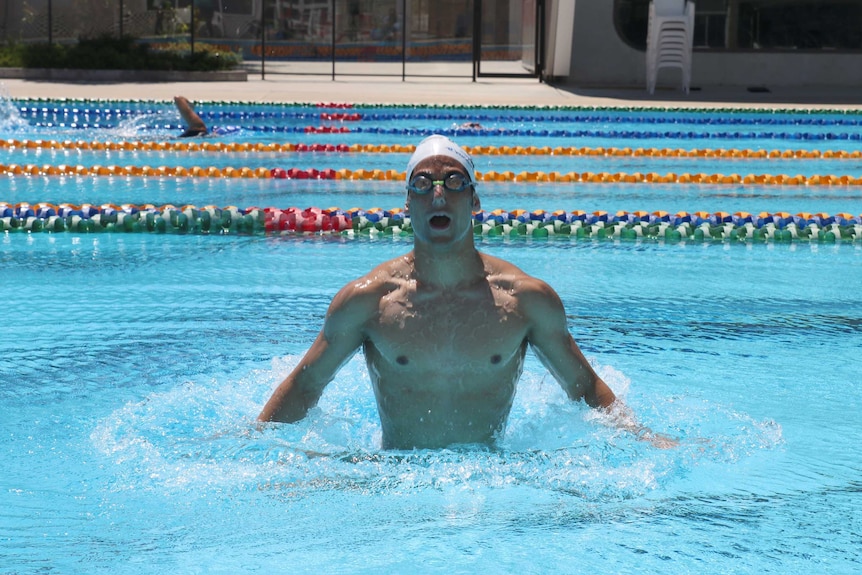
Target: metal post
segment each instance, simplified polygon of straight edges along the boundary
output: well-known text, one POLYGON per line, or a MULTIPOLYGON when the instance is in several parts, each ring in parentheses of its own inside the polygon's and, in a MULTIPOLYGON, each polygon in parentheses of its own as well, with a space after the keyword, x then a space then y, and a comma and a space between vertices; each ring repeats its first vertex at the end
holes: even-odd
POLYGON ((261 79, 265 79, 266 44, 266 20, 265 16, 266 12, 266 0, 262 0, 261 4, 262 6, 262 10, 260 18, 261 34, 261 79))
POLYGON ((402 0, 402 13, 401 17, 402 23, 401 27, 402 59, 402 82, 406 81, 406 48, 407 44, 406 40, 407 28, 407 0, 402 0))
POLYGON ((49 45, 53 43, 53 23, 52 4, 52 0, 48 0, 48 7, 47 5, 48 13, 48 43, 49 45))
POLYGON ((543 82, 545 51, 544 31, 545 27, 545 5, 544 0, 537 0, 536 9, 536 22, 535 35, 536 39, 535 62, 535 69, 540 83, 543 82))
POLYGON ((190 10, 190 33, 191 31, 190 40, 190 47, 191 55, 194 56, 195 34, 196 25, 195 8, 195 0, 192 0, 190 10))
POLYGON ((331 0, 331 9, 330 13, 331 25, 331 54, 332 76, 332 81, 335 81, 336 69, 336 0, 331 0))
POLYGON ((473 29, 473 48, 472 52, 473 68, 473 76, 472 81, 476 82, 480 71, 481 47, 482 4, 482 0, 474 0, 473 29))
POLYGON ((119 34, 122 38, 124 30, 123 26, 124 6, 123 0, 119 0, 119 34))

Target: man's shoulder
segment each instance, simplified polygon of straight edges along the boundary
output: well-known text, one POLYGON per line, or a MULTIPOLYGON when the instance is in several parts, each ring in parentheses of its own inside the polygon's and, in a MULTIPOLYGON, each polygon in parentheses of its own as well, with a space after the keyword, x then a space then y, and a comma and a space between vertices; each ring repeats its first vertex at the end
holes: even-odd
POLYGON ((482 256, 489 279, 492 283, 500 284, 515 290, 517 292, 543 292, 547 290, 553 291, 546 282, 525 272, 515 265, 505 260, 483 253, 482 256))
POLYGON ((519 306, 527 315, 544 314, 561 307, 561 302, 557 293, 550 284, 541 279, 527 273, 508 261, 483 254, 489 281, 493 285, 511 294, 517 299, 519 306))
POLYGON ((335 302, 346 303, 355 302, 359 304, 366 302, 372 304, 397 287, 399 283, 404 281, 409 273, 408 267, 403 256, 380 264, 364 275, 353 280, 344 285, 335 298, 335 302))

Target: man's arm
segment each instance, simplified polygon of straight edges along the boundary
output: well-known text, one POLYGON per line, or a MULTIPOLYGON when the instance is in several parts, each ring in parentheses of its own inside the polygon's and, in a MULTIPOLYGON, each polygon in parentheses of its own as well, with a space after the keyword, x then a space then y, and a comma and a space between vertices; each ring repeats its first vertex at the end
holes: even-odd
POLYGON ((176 107, 186 125, 186 129, 181 137, 204 135, 208 133, 206 125, 200 117, 194 110, 188 100, 182 96, 175 96, 174 101, 176 107))
POLYGON ((532 326, 528 335, 528 340, 541 361, 563 388, 570 399, 575 400, 583 399, 591 407, 604 409, 611 417, 615 426, 630 432, 663 448, 675 446, 675 440, 653 432, 648 428, 639 424, 630 408, 621 401, 591 367, 568 330, 564 308, 558 294, 543 281, 531 277, 526 283, 521 296, 532 326))
POLYGON ((530 278, 524 282, 526 289, 520 294, 531 324, 528 340, 541 361, 563 388, 569 398, 576 401, 582 399, 590 406, 596 408, 609 408, 616 400, 615 394, 591 367, 568 330, 564 308, 559 297, 553 289, 541 280, 530 278))
POLYGON ((326 386, 334 377, 337 372, 356 352, 364 340, 364 325, 369 316, 370 311, 377 308, 370 305, 372 298, 367 286, 359 287, 354 283, 343 288, 335 297, 330 305, 323 328, 300 362, 275 390, 258 417, 260 421, 294 422, 304 418, 309 409, 316 405, 326 386))

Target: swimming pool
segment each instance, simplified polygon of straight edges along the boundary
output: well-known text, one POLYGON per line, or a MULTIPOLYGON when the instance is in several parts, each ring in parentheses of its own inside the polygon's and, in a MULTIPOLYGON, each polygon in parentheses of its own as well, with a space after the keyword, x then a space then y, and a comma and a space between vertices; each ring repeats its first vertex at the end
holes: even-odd
MULTIPOLYGON (((600 373, 650 427, 681 437, 681 448, 660 452, 611 429, 582 404, 570 404, 533 356, 529 356, 506 433, 496 450, 388 452, 379 449, 379 424, 364 362, 357 356, 346 365, 307 420, 259 432, 252 422, 271 391, 314 339, 329 300, 345 281, 410 248, 409 235, 226 233, 23 232, 17 228, 0 234, 0 271, 7 314, 0 345, 4 474, 0 477, 0 571, 11 573, 315 572, 520 573, 858 572, 860 565, 860 401, 858 351, 862 342, 862 240, 850 238, 777 240, 580 237, 480 237, 479 246, 552 283, 565 302, 571 331, 600 373)), ((0 202, 74 204, 397 208, 403 206, 402 182, 392 181, 87 175, 13 175, 0 180, 0 202)), ((479 184, 484 210, 602 211, 861 214, 857 185, 816 185, 590 182, 522 182, 510 179, 479 184)), ((4 147, 2 165, 259 166, 310 169, 404 169, 404 152, 284 152, 61 149, 19 145, 4 147)), ((860 175, 858 158, 746 158, 484 153, 477 156, 479 171, 757 173, 860 175)), ((154 114, 176 123, 167 104, 132 102, 111 105, 146 111, 122 126, 55 129, 17 112, 4 122, 4 139, 165 142, 178 130, 153 126, 154 114)), ((218 141, 409 145, 418 142, 417 129, 452 129, 456 108, 443 118, 361 120, 402 133, 259 132, 242 128, 218 141)), ((470 135, 458 140, 471 145, 634 146, 626 139, 536 135, 567 122, 531 119, 533 135, 470 135)), ((614 127, 626 116, 658 117, 665 129, 676 118, 693 118, 685 130, 708 133, 720 119, 766 117, 742 112, 600 111, 614 127)), ((825 122, 853 115, 774 113, 777 124, 745 124, 745 130, 853 133, 825 122)), ((860 143, 812 138, 771 141, 770 149, 859 151, 860 143)), ((498 127, 548 111, 462 111, 498 127)), ((660 149, 730 148, 704 137, 655 139, 660 149)), ((12 109, 104 107, 104 102, 11 102, 12 109)), ((281 106, 237 109, 261 112, 261 125, 284 126, 281 106)), ((296 106, 291 111, 318 115, 297 125, 325 125, 314 106, 296 106)), ((442 110, 392 108, 385 113, 417 116, 442 110)), ((569 122, 568 130, 593 129, 602 118, 569 122)), ((750 139, 737 138, 732 148, 760 148, 750 139)), ((554 110, 555 116, 576 116, 587 111, 554 110)))

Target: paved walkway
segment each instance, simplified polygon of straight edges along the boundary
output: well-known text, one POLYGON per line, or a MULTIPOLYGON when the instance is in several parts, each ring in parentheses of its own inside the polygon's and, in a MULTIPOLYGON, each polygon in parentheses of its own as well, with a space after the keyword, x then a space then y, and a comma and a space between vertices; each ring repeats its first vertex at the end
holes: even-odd
POLYGON ((750 92, 744 88, 705 88, 686 95, 676 89, 659 90, 652 97, 643 90, 581 90, 563 86, 554 86, 531 79, 481 79, 475 83, 469 78, 408 78, 405 82, 399 77, 347 76, 339 77, 334 81, 328 76, 304 76, 270 75, 263 79, 251 73, 247 82, 112 83, 58 82, 12 79, 0 80, 0 94, 14 98, 148 100, 168 100, 179 93, 194 101, 316 102, 338 102, 396 104, 401 103, 459 105, 619 106, 732 107, 777 108, 775 107, 862 109, 862 96, 858 90, 822 88, 773 89, 769 92, 750 92))

